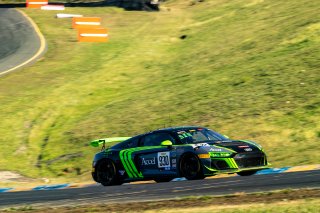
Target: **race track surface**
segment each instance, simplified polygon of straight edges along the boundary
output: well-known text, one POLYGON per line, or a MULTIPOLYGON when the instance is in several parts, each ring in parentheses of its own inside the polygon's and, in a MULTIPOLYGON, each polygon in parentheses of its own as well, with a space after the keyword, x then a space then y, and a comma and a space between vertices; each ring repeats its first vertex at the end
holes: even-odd
MULTIPOLYGON (((7 8, 0 8, 0 75, 6 71, 16 67, 24 63, 37 54, 41 46, 41 41, 39 37, 29 20, 16 10, 7 8)), ((29 62, 32 63, 32 61, 29 62)))
POLYGON ((88 204, 93 203, 97 204, 105 203, 119 203, 137 201, 147 201, 167 199, 171 199, 188 196, 215 195, 223 195, 244 192, 248 193, 264 191, 278 190, 283 189, 320 188, 320 170, 314 170, 312 171, 298 172, 250 176, 246 177, 236 176, 224 178, 218 178, 190 181, 184 181, 163 183, 133 184, 127 184, 119 186, 102 187, 98 185, 82 188, 73 188, 50 191, 40 191, 10 192, 0 194, 0 208, 15 206, 24 206, 28 205, 39 206, 60 206, 69 205, 88 204))

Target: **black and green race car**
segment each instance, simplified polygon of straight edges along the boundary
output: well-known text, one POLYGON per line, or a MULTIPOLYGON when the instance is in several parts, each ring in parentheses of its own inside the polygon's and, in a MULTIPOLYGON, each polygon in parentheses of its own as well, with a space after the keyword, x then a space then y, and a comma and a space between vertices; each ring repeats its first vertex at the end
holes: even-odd
POLYGON ((232 140, 225 136, 206 128, 190 126, 188 127, 174 127, 161 129, 132 137, 107 138, 92 141, 91 145, 95 147, 102 145, 102 151, 96 154, 93 161, 92 176, 95 181, 105 186, 121 184, 127 182, 146 180, 154 180, 157 182, 166 182, 178 177, 184 177, 189 180, 201 179, 221 173, 236 173, 243 176, 252 175, 260 170, 268 168, 268 164, 266 155, 261 146, 255 142, 244 140, 232 140), (121 142, 108 148, 105 148, 107 142, 121 142))

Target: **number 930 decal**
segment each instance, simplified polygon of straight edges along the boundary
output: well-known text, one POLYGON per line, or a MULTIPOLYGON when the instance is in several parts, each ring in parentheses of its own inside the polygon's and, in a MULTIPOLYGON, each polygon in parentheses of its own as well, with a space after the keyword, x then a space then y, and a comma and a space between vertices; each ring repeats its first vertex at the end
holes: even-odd
POLYGON ((158 167, 161 168, 165 168, 170 167, 170 152, 158 152, 158 167))

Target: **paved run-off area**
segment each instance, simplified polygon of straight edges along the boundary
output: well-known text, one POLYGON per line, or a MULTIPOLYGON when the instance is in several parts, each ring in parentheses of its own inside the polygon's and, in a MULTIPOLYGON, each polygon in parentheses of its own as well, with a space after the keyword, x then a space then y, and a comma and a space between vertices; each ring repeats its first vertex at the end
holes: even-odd
POLYGON ((21 67, 33 62, 41 56, 44 52, 46 48, 45 40, 35 24, 34 25, 33 21, 26 16, 21 12, 15 9, 0 8, 0 72, 0 76, 21 67))

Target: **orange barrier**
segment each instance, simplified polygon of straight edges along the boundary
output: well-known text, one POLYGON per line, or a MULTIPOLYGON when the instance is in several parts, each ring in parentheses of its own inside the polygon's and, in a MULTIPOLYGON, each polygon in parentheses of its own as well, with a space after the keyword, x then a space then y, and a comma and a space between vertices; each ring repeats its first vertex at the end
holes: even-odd
POLYGON ((78 41, 81 42, 107 42, 108 40, 108 34, 107 29, 103 28, 98 28, 96 29, 78 29, 78 41))
POLYGON ((48 5, 48 0, 26 0, 26 7, 29 8, 40 8, 45 5, 48 5))
POLYGON ((101 18, 99 17, 73 17, 72 20, 72 28, 77 29, 89 29, 100 28, 101 26, 101 18))

